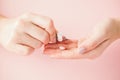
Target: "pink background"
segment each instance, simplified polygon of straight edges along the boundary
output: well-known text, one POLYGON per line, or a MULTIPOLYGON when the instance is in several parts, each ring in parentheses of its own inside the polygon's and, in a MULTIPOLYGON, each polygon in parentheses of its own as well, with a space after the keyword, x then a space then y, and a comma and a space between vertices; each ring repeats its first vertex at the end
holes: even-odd
MULTIPOLYGON (((119 40, 114 43, 108 48, 105 51, 102 56, 94 60, 62 60, 52 59, 46 56, 42 55, 42 51, 40 49, 35 51, 32 55, 28 56, 18 56, 10 53, 5 50, 1 47, 0 50, 0 80, 120 80, 120 40, 119 40)), ((120 0, 0 0, 0 13, 10 17, 18 16, 19 15, 26 12, 32 12, 42 14, 48 16, 50 16, 54 20, 56 28, 61 32, 70 38, 74 38, 78 39, 81 37, 86 35, 94 26, 96 24, 100 21, 106 18, 111 17, 120 17, 120 0)))

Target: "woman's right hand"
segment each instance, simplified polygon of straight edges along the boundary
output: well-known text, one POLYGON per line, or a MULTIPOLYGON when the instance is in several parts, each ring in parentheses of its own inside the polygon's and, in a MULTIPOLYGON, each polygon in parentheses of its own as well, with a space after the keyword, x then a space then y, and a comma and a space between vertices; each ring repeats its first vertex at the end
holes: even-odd
POLYGON ((29 54, 30 53, 34 51, 34 49, 41 47, 43 44, 47 44, 47 43, 51 42, 55 43, 56 41, 56 30, 54 26, 53 21, 48 17, 44 16, 31 13, 27 13, 29 14, 23 14, 23 15, 13 19, 6 18, 0 19, 0 44, 5 48, 10 51, 23 55, 29 54))

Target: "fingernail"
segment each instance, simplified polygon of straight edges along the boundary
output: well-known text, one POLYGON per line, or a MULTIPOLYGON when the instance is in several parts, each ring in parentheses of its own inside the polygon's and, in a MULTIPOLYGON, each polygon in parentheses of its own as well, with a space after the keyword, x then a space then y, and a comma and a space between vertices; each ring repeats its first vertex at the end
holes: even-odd
POLYGON ((80 48, 78 48, 78 53, 81 54, 85 53, 86 49, 82 47, 80 48))

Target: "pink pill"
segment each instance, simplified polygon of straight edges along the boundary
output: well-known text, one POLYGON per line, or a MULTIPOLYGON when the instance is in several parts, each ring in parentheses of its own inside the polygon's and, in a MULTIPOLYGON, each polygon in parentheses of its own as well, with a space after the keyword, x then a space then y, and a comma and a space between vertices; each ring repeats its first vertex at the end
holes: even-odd
POLYGON ((59 49, 61 50, 65 50, 65 47, 64 46, 60 46, 59 49))

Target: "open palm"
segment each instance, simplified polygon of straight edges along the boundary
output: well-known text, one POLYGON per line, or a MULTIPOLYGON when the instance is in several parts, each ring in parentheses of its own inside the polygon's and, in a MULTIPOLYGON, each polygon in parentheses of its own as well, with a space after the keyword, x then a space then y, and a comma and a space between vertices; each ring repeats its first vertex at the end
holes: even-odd
MULTIPOLYGON (((49 56, 54 58, 69 59, 81 59, 85 58, 89 59, 93 59, 101 55, 102 53, 107 47, 108 45, 109 47, 110 43, 114 42, 109 40, 103 42, 100 46, 96 47, 96 49, 90 51, 83 54, 79 54, 78 52, 78 40, 73 40, 67 39, 62 42, 54 43, 50 43, 46 45, 45 46, 44 54, 49 55, 49 56), (58 47, 60 47, 63 46, 66 48, 63 50, 62 50, 58 47)), ((79 42, 80 43, 81 43, 86 39, 81 39, 79 42)))

